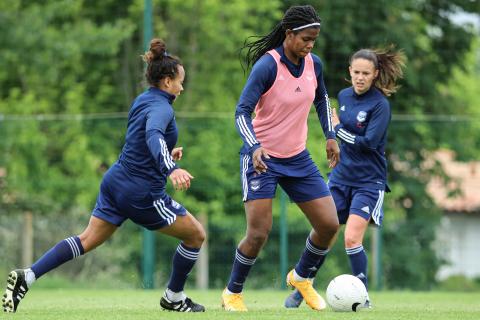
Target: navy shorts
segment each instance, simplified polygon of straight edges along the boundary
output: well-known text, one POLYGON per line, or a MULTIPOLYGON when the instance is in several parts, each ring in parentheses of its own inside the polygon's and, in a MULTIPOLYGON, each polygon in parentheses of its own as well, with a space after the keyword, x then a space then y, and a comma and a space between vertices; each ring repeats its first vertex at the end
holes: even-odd
POLYGON ((377 189, 369 188, 356 187, 339 184, 329 181, 328 184, 337 209, 338 218, 340 223, 345 224, 348 218, 349 214, 353 214, 358 215, 367 220, 371 219, 376 225, 381 226, 383 219, 383 203, 385 191, 377 189))
POLYGON ((270 198, 275 198, 277 184, 279 184, 288 195, 293 202, 298 203, 304 202, 331 195, 330 191, 317 167, 311 158, 307 149, 297 155, 289 158, 277 158, 273 157, 264 160, 268 168, 265 173, 257 174, 253 167, 251 156, 247 154, 240 154, 240 170, 243 194, 243 201, 270 198))
POLYGON ((186 215, 187 210, 180 204, 173 200, 166 192, 160 192, 152 193, 150 188, 151 182, 142 178, 129 175, 120 165, 116 164, 108 170, 104 176, 100 187, 100 191, 92 215, 103 220, 113 224, 119 226, 127 219, 150 230, 155 230, 170 225, 176 220, 177 216, 182 216, 186 215))

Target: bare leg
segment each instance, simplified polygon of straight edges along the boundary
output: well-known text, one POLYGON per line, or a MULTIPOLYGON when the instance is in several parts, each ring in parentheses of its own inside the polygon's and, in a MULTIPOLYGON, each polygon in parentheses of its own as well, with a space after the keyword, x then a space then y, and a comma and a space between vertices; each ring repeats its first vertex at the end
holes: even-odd
POLYGON ((117 226, 98 218, 94 216, 91 216, 89 223, 85 230, 78 236, 81 242, 84 249, 84 254, 94 249, 103 243, 110 238, 113 233, 117 230, 117 226))
POLYGON ((256 257, 267 240, 272 227, 272 199, 260 199, 258 200, 252 200, 245 203, 245 207, 247 223, 247 228, 245 237, 240 242, 238 247, 243 254, 252 257, 256 257))
POLYGON ((344 240, 345 242, 345 248, 353 248, 362 245, 364 236, 366 231, 368 227, 369 221, 355 214, 350 214, 346 223, 344 240))
POLYGON ((314 244, 320 247, 329 247, 334 239, 339 227, 339 224, 335 205, 331 196, 319 198, 310 201, 297 204, 301 209, 310 222, 313 228, 310 234, 310 238, 314 244))
POLYGON ((189 247, 196 248, 200 248, 206 238, 206 234, 204 228, 196 218, 188 212, 185 216, 178 216, 175 222, 171 225, 161 229, 159 229, 159 232, 182 240, 185 245, 189 247))
POLYGON ((244 283, 252 266, 253 266, 260 251, 266 242, 270 231, 272 227, 272 199, 258 199, 245 202, 245 207, 247 224, 247 228, 245 236, 240 242, 237 248, 230 278, 226 288, 222 294, 222 305, 226 311, 247 311, 241 295, 244 283))

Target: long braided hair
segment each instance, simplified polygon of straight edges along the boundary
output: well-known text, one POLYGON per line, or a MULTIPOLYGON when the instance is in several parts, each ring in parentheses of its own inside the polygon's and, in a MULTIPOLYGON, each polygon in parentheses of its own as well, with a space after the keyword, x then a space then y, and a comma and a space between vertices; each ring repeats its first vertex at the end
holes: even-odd
MULTIPOLYGON (((247 71, 254 63, 268 51, 281 45, 285 39, 285 32, 288 28, 290 30, 313 23, 320 23, 321 21, 314 8, 310 5, 305 5, 301 6, 292 6, 286 11, 282 19, 267 36, 253 36, 249 37, 245 40, 244 45, 241 49, 241 52, 246 51, 245 57, 243 59, 242 68, 247 71), (256 38, 259 39, 252 42, 248 41, 252 38, 256 38)), ((320 28, 317 24, 316 28, 320 28)), ((300 31, 295 31, 293 32, 297 33, 300 31)))
POLYGON ((354 59, 359 59, 359 58, 371 61, 379 72, 377 77, 374 82, 374 86, 381 90, 385 96, 389 96, 397 91, 400 87, 395 83, 398 79, 403 78, 403 70, 406 64, 406 57, 403 50, 395 50, 395 46, 391 45, 386 47, 373 49, 363 49, 359 50, 352 55, 350 59, 350 66, 354 59))

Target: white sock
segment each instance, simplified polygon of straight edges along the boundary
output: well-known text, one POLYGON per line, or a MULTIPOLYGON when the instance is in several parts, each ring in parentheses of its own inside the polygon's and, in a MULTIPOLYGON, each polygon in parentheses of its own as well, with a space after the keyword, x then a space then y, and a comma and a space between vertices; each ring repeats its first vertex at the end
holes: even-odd
POLYGON ((173 302, 175 302, 182 301, 186 299, 186 295, 185 294, 183 291, 179 292, 174 292, 168 288, 165 291, 165 292, 167 299, 173 302))
POLYGON ((305 281, 309 279, 307 278, 305 278, 298 275, 295 269, 293 271, 294 280, 297 281, 305 281))
POLYGON ((28 268, 29 269, 24 269, 25 276, 25 280, 27 284, 28 288, 30 288, 32 284, 36 281, 36 277, 32 269, 28 268))
POLYGON ((232 292, 227 288, 225 288, 224 292, 226 293, 224 294, 231 295, 235 294, 237 293, 232 292))

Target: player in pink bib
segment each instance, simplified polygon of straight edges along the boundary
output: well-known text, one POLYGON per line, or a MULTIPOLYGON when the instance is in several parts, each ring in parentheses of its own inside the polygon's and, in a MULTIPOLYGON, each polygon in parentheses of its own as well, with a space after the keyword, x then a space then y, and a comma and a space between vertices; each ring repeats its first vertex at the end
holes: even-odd
POLYGON ((311 52, 320 30, 320 19, 312 6, 292 6, 287 10, 281 22, 266 36, 246 45, 247 52, 245 60, 248 67, 254 64, 236 109, 236 127, 244 143, 240 155, 241 178, 247 222, 247 230, 237 249, 229 282, 222 295, 222 306, 229 311, 247 311, 242 294, 245 280, 267 238, 272 226, 272 202, 278 184, 299 207, 312 225, 312 230, 306 241, 306 247, 296 266, 287 276, 287 283, 298 290, 312 310, 323 310, 326 306, 325 301, 315 290, 309 277, 312 271, 326 256, 330 243, 338 228, 339 224, 334 203, 328 187, 306 148, 308 113, 314 104, 327 141, 326 150, 331 169, 339 162, 339 150, 331 120, 331 112, 322 74, 322 64, 319 58, 311 52), (256 115, 252 121, 252 112, 256 115))
POLYGON ((252 121, 255 134, 261 145, 268 155, 280 158, 288 158, 296 155, 305 150, 307 135, 307 120, 310 109, 315 96, 317 84, 312 56, 309 53, 304 59, 304 66, 302 74, 296 77, 290 72, 285 64, 281 62, 281 55, 274 48, 266 53, 273 57, 277 67, 277 73, 276 78, 269 90, 262 95, 255 109, 256 118, 252 121))

